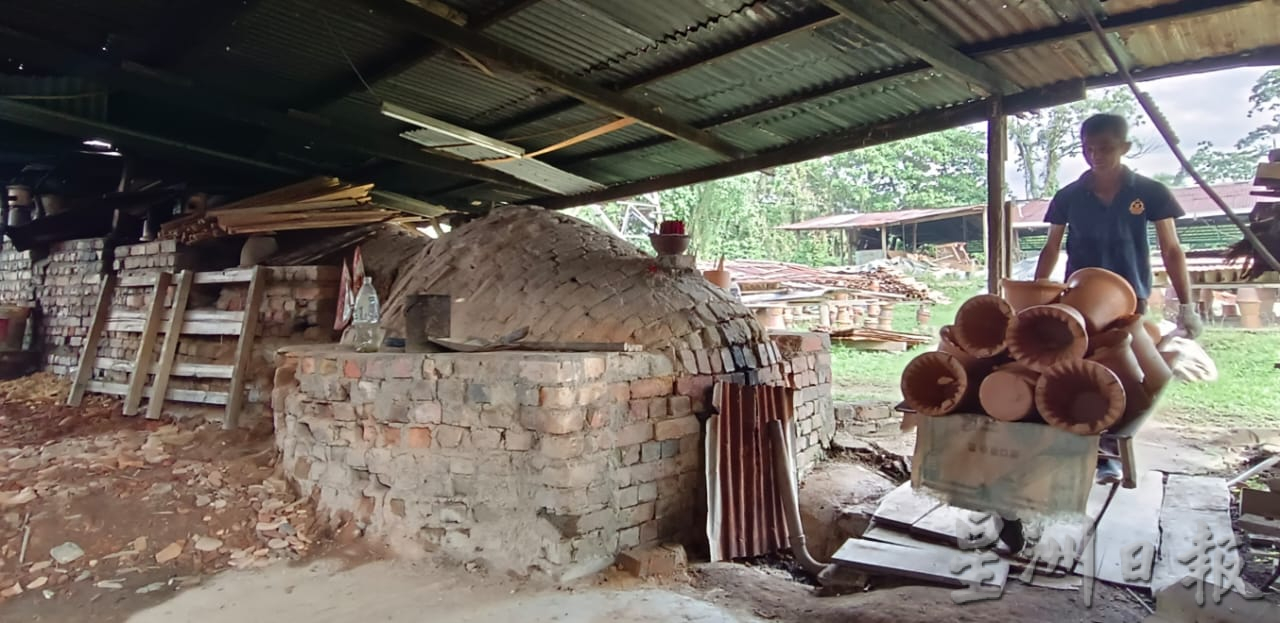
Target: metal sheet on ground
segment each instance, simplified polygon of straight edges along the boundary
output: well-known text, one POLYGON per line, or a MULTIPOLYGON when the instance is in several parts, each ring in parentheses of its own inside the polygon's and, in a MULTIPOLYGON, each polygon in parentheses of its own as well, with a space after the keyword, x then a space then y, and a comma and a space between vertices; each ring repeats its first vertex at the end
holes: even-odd
POLYGON ((993 586, 1003 587, 1008 578, 1009 566, 1007 562, 999 559, 986 564, 977 564, 978 552, 966 552, 947 548, 927 549, 860 539, 849 539, 833 556, 834 562, 866 572, 888 575, 894 575, 955 586, 967 586, 977 583, 993 586), (956 572, 951 572, 957 562, 966 561, 971 563, 956 572), (993 574, 993 578, 986 581, 980 579, 988 573, 993 574))
POLYGON ((909 528, 936 508, 942 505, 941 501, 927 494, 914 490, 910 483, 903 483, 883 498, 877 508, 873 516, 878 521, 905 529, 909 528))

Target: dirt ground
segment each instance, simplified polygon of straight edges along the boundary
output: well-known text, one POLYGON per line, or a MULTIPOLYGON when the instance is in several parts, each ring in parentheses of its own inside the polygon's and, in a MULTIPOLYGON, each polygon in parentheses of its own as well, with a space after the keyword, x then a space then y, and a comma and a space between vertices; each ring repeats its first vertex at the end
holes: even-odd
MULTIPOLYGON (((947 587, 910 585, 878 577, 865 591, 843 596, 819 596, 818 589, 778 564, 693 564, 686 576, 640 581, 615 570, 565 586, 487 574, 481 569, 431 559, 395 560, 373 542, 358 538, 354 527, 321 524, 309 500, 297 498, 278 473, 269 429, 227 432, 196 419, 176 424, 121 416, 118 401, 90 396, 79 409, 60 406, 67 385, 47 375, 0 383, 0 621, 203 622, 274 620, 322 623, 362 619, 397 622, 422 621, 425 605, 432 621, 454 623, 519 620, 528 623, 587 623, 625 621, 757 622, 762 621, 1036 621, 1117 623, 1143 620, 1147 611, 1127 592, 1098 583, 1092 608, 1084 608, 1078 592, 1029 587, 1011 580, 1000 600, 956 606, 947 587)), ((847 486, 839 504, 869 507, 900 478, 901 460, 859 463, 847 456, 825 464, 806 484, 802 496, 847 486)), ((1229 444, 1220 436, 1186 437, 1167 430, 1148 439, 1148 452, 1156 461, 1174 461, 1203 472, 1238 467, 1247 434, 1229 444), (1219 453, 1196 452, 1199 445, 1225 448, 1219 453)), ((882 446, 898 450, 910 447, 903 439, 884 439, 882 446)), ((827 554, 840 543, 834 538, 813 548, 827 554)))
POLYGON ((224 432, 217 426, 202 423, 175 424, 121 416, 118 401, 90 394, 79 409, 60 405, 68 387, 56 377, 42 374, 0 384, 0 604, 5 620, 69 620, 120 621, 130 612, 165 599, 177 590, 200 582, 202 576, 230 567, 262 567, 274 560, 299 560, 310 554, 315 541, 323 538, 325 526, 318 526, 308 500, 299 500, 276 474, 270 430, 224 432))

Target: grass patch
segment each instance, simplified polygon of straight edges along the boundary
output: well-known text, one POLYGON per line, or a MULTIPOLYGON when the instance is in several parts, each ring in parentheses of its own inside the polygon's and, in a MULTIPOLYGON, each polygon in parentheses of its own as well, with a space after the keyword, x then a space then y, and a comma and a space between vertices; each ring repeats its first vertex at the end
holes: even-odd
POLYGON ((1205 383, 1174 383, 1167 391, 1161 402, 1159 416, 1188 424, 1233 427, 1272 428, 1280 427, 1280 372, 1274 365, 1280 362, 1280 331, 1247 331, 1236 329, 1209 329, 1198 340, 1217 366, 1219 377, 1217 381, 1205 383))

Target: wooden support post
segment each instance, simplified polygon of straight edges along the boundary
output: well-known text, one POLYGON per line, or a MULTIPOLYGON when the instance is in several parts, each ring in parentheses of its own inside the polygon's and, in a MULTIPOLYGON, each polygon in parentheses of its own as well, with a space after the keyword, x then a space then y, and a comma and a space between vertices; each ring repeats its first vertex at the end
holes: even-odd
POLYGON ((883 225, 880 229, 881 241, 881 247, 884 259, 889 259, 888 236, 888 227, 883 225))
POLYGON ((987 277, 987 292, 993 294, 1001 294, 1001 280, 1008 275, 1009 267, 1005 261, 1007 253, 1006 244, 1007 238, 1006 231, 1009 225, 1004 217, 1004 187, 1007 129, 1007 122, 1000 97, 993 101, 991 116, 988 121, 987 138, 987 180, 988 200, 986 210, 985 226, 987 277))
MULTIPOLYGON (((1001 214, 1003 240, 1002 269, 1001 278, 1007 278, 1011 277, 1016 248, 1013 227, 1013 201, 1006 200, 1003 204, 1001 214)), ((1002 181, 1002 195, 1004 194, 1002 181)))
POLYGON ((184 320, 184 316, 194 277, 194 271, 184 270, 178 275, 178 283, 171 309, 171 317, 167 326, 153 385, 153 389, 146 414, 146 419, 159 419, 162 413, 169 381, 174 362, 184 320))
POLYGON ((70 406, 79 406, 92 376, 93 365, 97 357, 97 348, 106 324, 110 306, 116 283, 116 275, 108 272, 102 280, 101 287, 89 329, 82 347, 75 377, 66 404, 70 406))
POLYGON ((132 416, 137 414, 154 359, 154 351, 159 329, 163 321, 165 300, 173 275, 168 272, 160 272, 156 277, 151 299, 142 331, 141 338, 123 407, 124 416, 132 416))
POLYGON ((265 273, 261 266, 253 268, 249 283, 240 335, 235 354, 235 358, 223 426, 224 430, 234 430, 238 424, 239 416, 245 400, 244 384, 252 356, 258 321, 261 312, 260 308, 265 294, 265 273))

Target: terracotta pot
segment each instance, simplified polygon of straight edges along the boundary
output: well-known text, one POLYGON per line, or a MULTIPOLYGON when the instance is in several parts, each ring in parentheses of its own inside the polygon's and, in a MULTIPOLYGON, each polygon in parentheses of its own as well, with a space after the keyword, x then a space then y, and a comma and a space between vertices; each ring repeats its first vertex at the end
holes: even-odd
POLYGON ((1132 348, 1132 336, 1126 331, 1115 329, 1103 332, 1091 339, 1091 347, 1095 350, 1088 360, 1100 363, 1117 375, 1125 391, 1126 399, 1124 415, 1115 427, 1123 427, 1135 418, 1142 417, 1151 406, 1152 401, 1142 384, 1144 374, 1132 348))
POLYGON ((1099 268, 1083 268, 1072 273, 1067 280, 1067 291, 1063 294, 1061 302, 1076 308, 1085 318, 1087 331, 1091 335, 1105 329, 1117 320, 1135 312, 1137 301, 1135 292, 1127 280, 1114 272, 1099 268))
POLYGON ((730 288, 732 281, 730 272, 725 270, 710 270, 702 272, 704 276, 709 282, 726 290, 730 288))
POLYGON ((1143 320, 1143 327, 1151 339, 1153 343, 1158 345, 1162 342, 1163 337, 1160 333, 1160 329, 1157 324, 1149 320, 1143 320))
POLYGON ((1044 371, 1036 385, 1035 400, 1038 411, 1048 424, 1067 431, 1083 435, 1094 435, 1106 430, 1120 420, 1124 413, 1125 405, 1125 391, 1118 377, 1102 364, 1086 360, 1074 360, 1055 365, 1044 371))
POLYGON ((1034 396, 1036 383, 1040 375, 1027 367, 1015 363, 1003 366, 990 373, 983 381, 979 389, 979 401, 984 411, 993 418, 1004 421, 1017 421, 1025 419, 1035 412, 1034 396))
POLYGON ((1017 314, 1008 326, 1007 341, 1010 353, 1015 360, 1033 370, 1041 373, 1050 366, 1063 362, 1084 358, 1088 345, 1084 318, 1075 308, 1062 304, 1050 304, 1030 307, 1017 314))
POLYGON ((1143 372, 1144 377, 1142 382, 1146 394, 1154 400, 1160 393, 1172 377, 1172 370, 1158 350, 1156 345, 1146 327, 1141 315, 1133 314, 1113 324, 1115 328, 1124 330, 1132 337, 1131 348, 1143 372))
POLYGON ((1003 299, 995 295, 985 294, 971 297, 961 305, 956 314, 952 334, 955 340, 967 353, 980 358, 992 357, 998 355, 1006 350, 1006 334, 1008 325, 1014 314, 1012 307, 1003 299))
POLYGON ((955 342, 954 325, 946 325, 941 328, 939 332, 940 341, 938 351, 966 358, 974 358, 955 342))
POLYGON ((688 235, 670 234, 660 234, 650 233, 649 238, 652 246, 659 255, 679 255, 684 253, 690 245, 690 239, 688 235))
POLYGON ((1029 281, 1020 281, 1005 278, 1002 282, 1004 298, 1017 313, 1029 307, 1057 302, 1066 288, 1065 284, 1047 279, 1040 279, 1029 281))
POLYGON ((921 354, 908 363, 902 374, 900 384, 905 404, 922 415, 935 416, 946 415, 961 409, 976 407, 978 390, 984 375, 991 369, 983 360, 971 359, 966 363, 959 357, 940 351, 934 351, 921 354))

